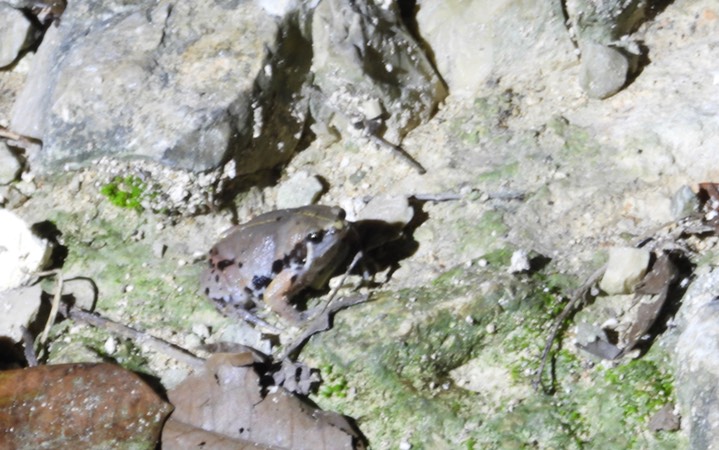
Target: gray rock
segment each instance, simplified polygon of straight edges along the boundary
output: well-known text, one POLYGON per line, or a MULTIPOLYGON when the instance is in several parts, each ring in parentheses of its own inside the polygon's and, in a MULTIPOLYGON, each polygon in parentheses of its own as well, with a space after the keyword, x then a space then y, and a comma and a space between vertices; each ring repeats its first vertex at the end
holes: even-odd
POLYGON ((0 140, 0 185, 8 184, 16 179, 22 166, 20 162, 16 156, 4 142, 0 140))
MULTIPOLYGON (((499 81, 506 86, 512 86, 518 78, 530 79, 533 87, 539 91, 549 82, 548 78, 537 75, 547 70, 560 71, 575 63, 574 47, 567 32, 562 10, 559 2, 515 0, 435 1, 422 1, 416 18, 420 34, 427 45, 431 47, 436 66, 452 94, 471 98, 486 93, 499 81)), ((566 85, 557 87, 566 94, 566 85)))
POLYGON ((0 2, 0 68, 8 66, 16 60, 20 52, 28 46, 32 41, 33 34, 31 22, 26 18, 22 12, 3 2, 0 2))
POLYGON ((579 84, 590 98, 604 99, 618 92, 626 83, 630 65, 626 56, 620 51, 615 48, 591 42, 587 42, 581 45, 582 54, 581 59, 581 66, 579 84))
POLYGON ((580 46, 582 63, 579 83, 590 98, 604 99, 618 92, 626 83, 628 75, 635 72, 640 49, 627 38, 645 18, 648 4, 647 0, 575 0, 565 3, 575 37, 580 46), (625 46, 627 51, 619 50, 618 46, 625 46))
POLYGON ((286 208, 295 208, 312 204, 315 202, 324 188, 322 183, 317 176, 310 175, 306 172, 302 171, 295 174, 278 187, 277 196, 277 208, 281 209, 286 208))
POLYGON ((689 186, 685 185, 678 189, 671 199, 671 215, 674 220, 680 220, 698 211, 699 209, 699 202, 696 195, 689 186))
POLYGON ((42 291, 40 283, 34 285, 7 290, 0 292, 0 304, 3 308, 3 312, 0 316, 0 336, 8 337, 15 342, 20 342, 22 339, 22 328, 28 328, 35 318, 40 307, 42 291))
POLYGON ((229 159, 236 159, 238 174, 253 172, 259 168, 272 166, 290 157, 304 126, 307 107, 297 95, 309 67, 309 48, 289 19, 276 19, 251 2, 212 2, 198 6, 188 2, 150 6, 104 0, 96 2, 70 2, 58 27, 51 26, 40 48, 25 88, 17 100, 11 125, 16 132, 44 140, 44 148, 32 161, 49 169, 66 162, 79 162, 104 155, 160 161, 170 166, 197 171, 213 169, 229 159))
POLYGON ((43 171, 103 157, 152 160, 176 168, 205 173, 233 160, 237 176, 282 164, 292 156, 306 124, 310 96, 330 109, 315 108, 317 121, 332 120, 333 115, 363 119, 354 105, 376 100, 385 114, 386 137, 397 139, 419 123, 428 119, 446 93, 423 52, 402 26, 393 9, 386 10, 364 2, 324 1, 317 6, 295 2, 212 2, 199 6, 189 3, 128 4, 114 0, 69 3, 58 26, 49 27, 23 91, 15 103, 11 126, 16 132, 43 140, 43 149, 30 155, 31 163, 43 171), (308 88, 313 77, 317 88, 308 88))
POLYGON ((647 0, 572 0, 566 2, 567 13, 570 17, 570 21, 580 42, 588 40, 603 44, 607 44, 620 39, 635 30, 645 18, 648 5, 647 0))
POLYGON ((36 272, 42 270, 48 261, 51 253, 51 248, 47 240, 42 239, 35 235, 25 221, 12 212, 4 209, 0 209, 0 252, 0 291, 15 289, 32 280, 36 272))
POLYGON ((599 285, 602 290, 609 294, 627 294, 632 293, 634 288, 646 273, 650 259, 650 253, 648 250, 628 247, 617 247, 609 249, 609 257, 606 270, 599 285))
MULTIPOLYGON (((341 135, 351 131, 355 124, 375 117, 379 106, 384 113, 384 138, 396 143, 413 128, 429 119, 439 103, 447 94, 445 87, 422 50, 403 25, 394 7, 383 8, 369 1, 323 0, 314 10, 311 21, 314 83, 318 89, 312 105, 312 115, 322 124, 327 124, 341 135)), ((320 125, 318 134, 327 131, 320 125)))
POLYGON ((683 419, 682 427, 688 430, 691 448, 711 448, 719 439, 719 301, 715 295, 719 290, 719 269, 705 267, 697 271, 695 280, 689 287, 682 300, 682 304, 677 317, 677 323, 680 334, 675 348, 676 388, 683 419))

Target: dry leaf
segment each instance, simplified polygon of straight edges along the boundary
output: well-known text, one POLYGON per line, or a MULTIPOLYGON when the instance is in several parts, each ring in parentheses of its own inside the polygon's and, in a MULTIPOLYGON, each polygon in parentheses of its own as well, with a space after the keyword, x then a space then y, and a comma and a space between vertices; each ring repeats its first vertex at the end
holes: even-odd
POLYGON ((203 372, 190 377, 167 394, 175 408, 163 432, 163 450, 207 447, 209 439, 213 439, 213 448, 246 448, 330 450, 363 448, 363 441, 343 416, 335 413, 322 411, 308 404, 282 388, 274 387, 264 396, 259 374, 254 371, 254 358, 249 353, 239 355, 217 354, 210 357, 203 372))
POLYGON ((172 408, 135 374, 118 366, 104 364, 68 364, 44 366, 0 372, 0 448, 6 449, 69 448, 75 449, 94 448, 134 449, 155 448, 163 422, 172 408))

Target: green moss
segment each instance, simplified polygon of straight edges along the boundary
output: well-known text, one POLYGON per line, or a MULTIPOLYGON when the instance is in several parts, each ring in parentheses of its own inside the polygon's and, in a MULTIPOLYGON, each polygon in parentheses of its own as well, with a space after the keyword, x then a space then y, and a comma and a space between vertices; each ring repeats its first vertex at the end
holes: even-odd
POLYGON ((98 295, 94 310, 145 331, 165 327, 177 330, 190 330, 200 314, 213 311, 212 305, 197 293, 197 280, 199 267, 191 265, 178 265, 178 260, 166 255, 161 258, 154 253, 147 239, 139 240, 131 238, 139 229, 148 228, 147 223, 148 218, 128 210, 109 208, 100 212, 99 216, 88 222, 80 215, 54 210, 52 219, 63 232, 63 241, 68 250, 63 269, 65 276, 80 274, 96 283, 98 295))
POLYGON ((512 162, 507 164, 506 164, 495 167, 488 171, 481 173, 476 179, 478 183, 494 181, 495 182, 503 180, 511 179, 518 173, 519 167, 519 162, 512 162))
POLYGON ((341 374, 334 370, 333 364, 325 364, 320 368, 322 376, 322 383, 317 394, 326 398, 334 396, 342 398, 347 397, 348 387, 347 379, 341 374))
POLYGON ((486 449, 561 448, 685 448, 682 435, 667 433, 653 435, 645 431, 647 417, 672 398, 672 382, 668 372, 658 361, 665 357, 658 348, 642 359, 609 370, 589 363, 560 337, 552 353, 557 392, 550 396, 530 389, 555 317, 564 309, 567 297, 578 281, 549 270, 532 276, 512 275, 505 273, 511 249, 501 249, 483 258, 492 262, 483 268, 477 264, 456 266, 426 287, 378 294, 371 307, 351 308, 337 315, 334 328, 312 340, 303 356, 320 364, 332 364, 330 386, 349 395, 318 395, 315 399, 320 405, 361 419, 361 428, 374 448, 393 448, 404 438, 415 448, 479 448, 486 449), (455 384, 450 373, 471 361, 477 367, 502 369, 510 378, 503 380, 508 390, 499 393, 466 391, 455 384), (513 391, 523 393, 515 398, 513 391))
POLYGON ((457 250, 462 253, 474 255, 483 253, 487 254, 504 247, 501 238, 507 233, 508 229, 503 219, 503 214, 498 211, 487 211, 482 216, 477 219, 469 219, 465 218, 459 219, 454 222, 455 232, 462 237, 457 250))
POLYGON ((555 117, 547 123, 547 128, 555 133, 562 138, 564 143, 562 147, 562 156, 566 157, 577 156, 585 157, 588 155, 598 154, 600 148, 599 144, 593 138, 591 133, 586 129, 571 123, 562 117, 555 117))
POLYGON ((135 175, 127 175, 123 177, 119 176, 115 176, 111 181, 100 188, 100 193, 106 197, 114 205, 123 208, 131 209, 140 212, 144 209, 141 203, 144 198, 148 195, 148 185, 135 175))

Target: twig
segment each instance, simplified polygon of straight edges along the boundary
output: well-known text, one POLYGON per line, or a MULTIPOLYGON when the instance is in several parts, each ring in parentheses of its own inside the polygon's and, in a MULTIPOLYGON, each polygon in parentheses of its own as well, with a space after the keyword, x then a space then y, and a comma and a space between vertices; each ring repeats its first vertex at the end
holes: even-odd
POLYGON ((358 304, 363 303, 369 300, 369 296, 366 294, 344 298, 335 303, 331 308, 328 307, 315 317, 304 330, 291 344, 287 346, 277 360, 281 361, 296 354, 311 337, 316 334, 329 329, 331 325, 330 322, 331 316, 338 311, 358 304))
POLYGON ((14 132, 4 127, 0 126, 0 138, 3 138, 14 141, 19 145, 17 146, 27 149, 30 147, 36 147, 42 145, 42 141, 38 139, 22 135, 14 132))
POLYGON ((410 197, 416 200, 423 202, 435 202, 456 201, 462 199, 462 195, 457 193, 449 192, 433 194, 416 194, 410 197))
POLYGON ((344 284, 351 271, 352 271, 360 260, 364 257, 364 253, 362 251, 358 251, 349 265, 336 288, 332 290, 327 301, 325 303, 324 307, 321 309, 320 314, 324 313, 330 305, 334 299, 339 290, 344 284))
POLYGON ((186 350, 178 346, 135 329, 118 323, 81 309, 73 307, 68 307, 67 316, 73 320, 91 325, 95 327, 103 329, 113 334, 130 339, 140 345, 146 345, 192 367, 198 368, 204 366, 204 360, 198 357, 186 350))
POLYGON ((380 136, 371 132, 370 130, 366 130, 366 134, 371 141, 380 146, 386 147, 395 152, 408 163, 417 170, 419 174, 425 174, 427 171, 416 159, 400 146, 392 143, 380 136))
POLYGON ((40 273, 43 274, 52 274, 57 275, 55 291, 52 302, 50 313, 39 341, 42 346, 46 343, 51 328, 54 324, 56 320, 62 294, 64 280, 63 280, 61 270, 56 271, 51 271, 48 273, 40 273))
POLYGON ((550 336, 547 341, 541 359, 541 363, 536 378, 532 384, 536 391, 542 384, 542 378, 550 350, 562 324, 580 301, 584 299, 591 288, 603 275, 606 270, 607 266, 603 265, 602 267, 595 271, 583 285, 576 291, 574 295, 554 322, 550 336))

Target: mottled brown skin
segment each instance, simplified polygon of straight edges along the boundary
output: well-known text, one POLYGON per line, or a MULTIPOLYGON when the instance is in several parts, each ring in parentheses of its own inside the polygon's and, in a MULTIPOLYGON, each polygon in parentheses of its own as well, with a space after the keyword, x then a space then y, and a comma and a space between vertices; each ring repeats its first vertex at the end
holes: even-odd
POLYGON ((301 322, 304 316, 291 304, 292 298, 307 287, 321 288, 345 257, 349 248, 348 239, 352 234, 351 224, 344 220, 345 213, 341 208, 317 205, 298 208, 279 210, 261 215, 244 224, 235 227, 210 250, 208 265, 201 278, 201 289, 223 310, 231 308, 244 319, 257 324, 265 324, 251 312, 262 300, 274 313, 291 322, 301 322))

